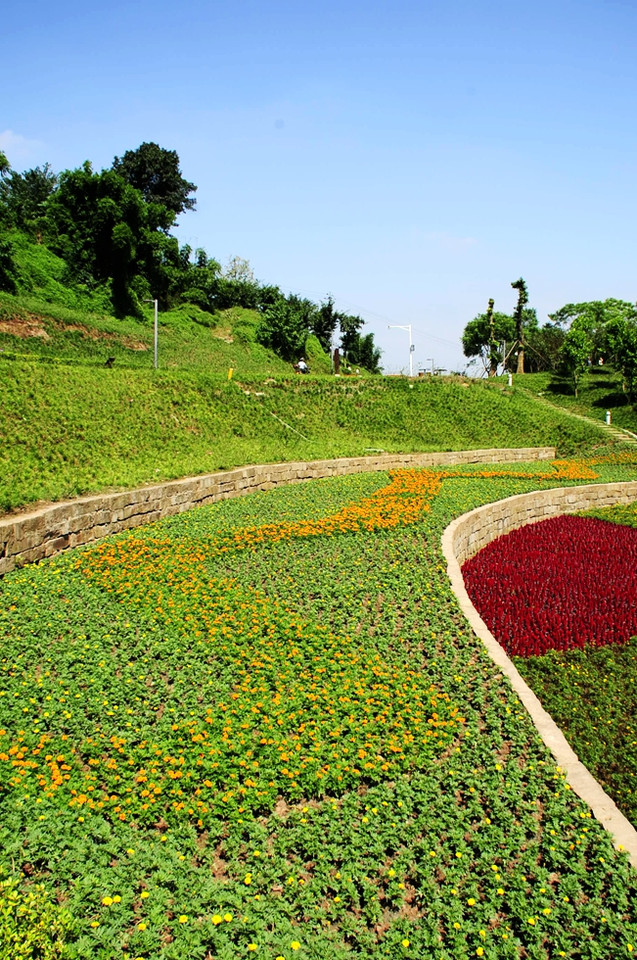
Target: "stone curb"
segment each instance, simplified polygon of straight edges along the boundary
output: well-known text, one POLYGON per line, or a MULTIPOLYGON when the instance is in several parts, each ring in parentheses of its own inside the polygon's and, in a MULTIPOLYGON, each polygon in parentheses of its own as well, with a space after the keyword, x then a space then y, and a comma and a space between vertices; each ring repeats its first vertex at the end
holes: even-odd
POLYGON ((460 565, 488 543, 512 529, 552 516, 608 505, 627 503, 637 500, 637 481, 624 482, 553 489, 514 496, 476 509, 454 520, 445 530, 442 537, 442 546, 452 587, 462 610, 495 664, 508 679, 529 713, 542 739, 551 752, 573 790, 589 805, 594 815, 610 833, 617 848, 626 850, 633 866, 637 867, 637 832, 570 747, 563 733, 522 678, 518 671, 479 615, 466 592, 460 565))
POLYGON ((0 519, 0 576, 22 565, 55 555, 64 550, 199 506, 232 497, 270 489, 278 485, 359 472, 393 470, 403 468, 467 464, 549 460, 555 457, 555 448, 495 449, 413 454, 386 454, 378 456, 246 466, 225 471, 160 483, 127 491, 89 496, 45 506, 0 519))

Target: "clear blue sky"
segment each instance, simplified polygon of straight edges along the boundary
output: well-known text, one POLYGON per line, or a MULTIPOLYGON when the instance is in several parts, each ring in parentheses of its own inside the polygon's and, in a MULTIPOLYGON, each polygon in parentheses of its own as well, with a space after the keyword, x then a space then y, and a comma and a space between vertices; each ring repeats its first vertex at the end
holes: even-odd
POLYGON ((504 0, 364 0, 232 0, 192 0, 187 4, 157 0, 116 0, 98 4, 9 0, 3 7, 0 47, 3 83, 0 110, 0 145, 17 171, 49 161, 55 170, 77 167, 88 158, 97 170, 111 165, 113 157, 150 140, 179 153, 183 176, 197 184, 197 211, 181 216, 178 237, 224 263, 234 254, 249 259, 257 278, 319 301, 331 292, 339 308, 362 314, 378 342, 388 373, 408 366, 407 333, 386 326, 412 323, 416 364, 462 369, 465 363, 459 341, 464 325, 495 297, 496 309, 510 313, 516 301, 510 282, 523 275, 541 321, 566 302, 611 297, 636 300, 637 146, 637 0, 541 0, 525 4, 504 0))

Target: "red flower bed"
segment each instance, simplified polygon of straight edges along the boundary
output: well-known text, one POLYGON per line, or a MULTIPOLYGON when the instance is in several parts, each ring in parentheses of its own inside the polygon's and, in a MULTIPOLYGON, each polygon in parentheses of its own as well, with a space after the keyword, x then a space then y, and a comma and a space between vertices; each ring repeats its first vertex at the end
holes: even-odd
POLYGON ((471 600, 490 630, 510 655, 528 656, 541 655, 552 649, 565 650, 586 645, 598 646, 626 641, 637 633, 637 530, 596 519, 571 515, 558 517, 522 527, 492 542, 464 565, 462 570, 466 588, 471 600))

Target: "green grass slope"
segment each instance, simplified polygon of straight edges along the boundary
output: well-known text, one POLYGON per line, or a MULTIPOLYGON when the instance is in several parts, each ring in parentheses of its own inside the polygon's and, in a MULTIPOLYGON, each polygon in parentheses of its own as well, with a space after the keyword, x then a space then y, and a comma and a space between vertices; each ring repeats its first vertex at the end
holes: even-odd
POLYGON ((606 441, 602 431, 539 405, 520 392, 495 389, 481 382, 407 380, 378 378, 355 379, 278 377, 232 379, 200 370, 162 370, 51 364, 18 359, 0 362, 2 409, 0 420, 0 508, 5 511, 38 500, 55 500, 105 488, 133 486, 156 480, 201 473, 247 463, 363 455, 377 450, 410 452, 469 448, 556 445, 563 454, 593 448, 606 441))
POLYGON ((549 373, 526 374, 520 382, 522 386, 537 395, 543 396, 553 404, 601 422, 605 421, 607 411, 611 411, 611 422, 615 426, 637 433, 637 408, 629 402, 626 394, 622 391, 621 376, 608 366, 590 368, 583 377, 578 388, 578 397, 574 396, 572 385, 568 380, 549 373))
POLYGON ((159 315, 159 370, 153 370, 153 327, 151 307, 146 321, 118 320, 104 312, 103 293, 63 285, 63 264, 44 248, 25 243, 20 268, 31 279, 19 295, 0 294, 0 512, 41 500, 55 500, 95 491, 208 472, 248 463, 363 455, 374 451, 409 452, 488 447, 554 445, 564 455, 590 451, 610 441, 604 430, 547 407, 515 384, 512 390, 498 382, 436 378, 332 377, 330 361, 314 337, 306 345, 312 375, 300 378, 289 365, 255 341, 258 313, 236 307, 213 316, 192 305, 159 315))

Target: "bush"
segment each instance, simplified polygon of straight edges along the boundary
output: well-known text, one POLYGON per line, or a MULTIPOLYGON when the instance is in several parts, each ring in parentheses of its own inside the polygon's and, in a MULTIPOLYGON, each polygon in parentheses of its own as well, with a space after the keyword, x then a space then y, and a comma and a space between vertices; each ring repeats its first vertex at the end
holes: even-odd
POLYGON ((37 884, 22 888, 17 878, 8 878, 0 881, 0 960, 57 960, 62 954, 64 943, 71 928, 70 914, 50 901, 48 893, 43 885, 37 884))

